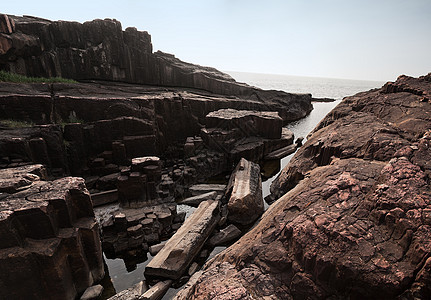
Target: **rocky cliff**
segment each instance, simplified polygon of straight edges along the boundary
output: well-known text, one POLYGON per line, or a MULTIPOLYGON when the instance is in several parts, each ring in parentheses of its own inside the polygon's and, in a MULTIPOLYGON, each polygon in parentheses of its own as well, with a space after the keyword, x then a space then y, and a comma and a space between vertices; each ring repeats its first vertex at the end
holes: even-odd
POLYGON ((177 299, 347 299, 429 299, 431 295, 431 243, 431 191, 430 187, 431 165, 431 105, 429 101, 431 92, 431 74, 418 78, 400 76, 396 82, 386 84, 383 88, 361 93, 344 99, 316 128, 311 136, 272 185, 272 192, 281 197, 267 211, 258 225, 236 243, 206 264, 177 295, 177 299))
POLYGON ((266 91, 251 87, 245 84, 238 83, 228 75, 213 68, 200 66, 180 61, 175 56, 158 51, 153 53, 150 34, 139 31, 135 28, 128 28, 123 31, 120 22, 114 19, 96 20, 83 23, 60 21, 53 21, 27 16, 23 17, 0 15, 0 69, 29 76, 48 77, 61 77, 82 80, 89 80, 93 79, 163 86, 169 86, 193 88, 199 89, 222 95, 234 95, 261 101, 272 100, 290 108, 290 119, 296 119, 304 117, 312 109, 310 95, 301 95, 272 91, 266 91))

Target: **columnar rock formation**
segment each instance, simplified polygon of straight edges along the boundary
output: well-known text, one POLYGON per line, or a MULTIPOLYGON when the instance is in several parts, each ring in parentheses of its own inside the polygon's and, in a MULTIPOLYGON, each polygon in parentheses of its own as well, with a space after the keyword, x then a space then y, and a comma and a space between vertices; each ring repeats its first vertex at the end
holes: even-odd
POLYGON ((431 165, 431 105, 429 101, 431 90, 431 74, 418 78, 400 76, 396 82, 387 84, 381 89, 361 93, 344 99, 316 128, 306 143, 297 153, 272 186, 272 192, 282 197, 265 212, 260 223, 236 243, 209 262, 202 270, 194 275, 186 288, 177 295, 177 299, 201 299, 206 298, 229 299, 328 299, 428 299, 431 294, 430 258, 431 250, 431 191, 430 187, 431 165))
POLYGON ((293 135, 289 130, 282 128, 283 120, 276 111, 264 111, 238 110, 230 108, 231 109, 222 109, 211 112, 206 116, 206 127, 201 129, 201 136, 206 145, 210 148, 225 154, 228 158, 230 163, 235 165, 243 158, 255 162, 259 162, 270 153, 293 143, 293 135))
POLYGON ((102 278, 104 274, 101 245, 98 225, 95 219, 89 193, 85 187, 84 180, 80 178, 68 177, 52 181, 41 181, 39 176, 43 176, 45 172, 41 166, 28 166, 15 169, 5 169, 0 171, 0 177, 9 183, 12 188, 3 190, 10 194, 3 194, 0 203, 0 281, 1 297, 5 299, 74 299, 88 287, 102 278))
POLYGON ((159 197, 156 189, 161 180, 161 163, 160 158, 148 156, 146 157, 141 157, 132 159, 132 164, 130 169, 122 170, 121 175, 117 178, 117 182, 119 197, 119 202, 122 207, 141 207, 155 202, 159 197))
POLYGON ((82 80, 96 79, 163 86, 170 86, 195 88, 223 95, 236 95, 259 100, 268 100, 272 99, 290 107, 286 115, 289 119, 295 115, 300 114, 299 118, 304 116, 311 110, 310 97, 274 91, 265 91, 242 84, 237 83, 233 78, 213 68, 199 66, 183 62, 171 55, 160 52, 153 53, 150 34, 139 31, 135 28, 128 28, 123 31, 120 22, 114 19, 96 20, 83 23, 60 21, 52 21, 28 16, 24 17, 1 15, 0 48, 0 69, 4 69, 29 76, 40 76, 51 77, 58 76, 82 80))

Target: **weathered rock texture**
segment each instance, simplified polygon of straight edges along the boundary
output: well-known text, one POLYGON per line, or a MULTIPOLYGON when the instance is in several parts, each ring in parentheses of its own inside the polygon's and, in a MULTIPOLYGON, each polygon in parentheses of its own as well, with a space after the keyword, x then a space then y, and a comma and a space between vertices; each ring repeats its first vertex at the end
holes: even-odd
POLYGON ((149 156, 145 157, 133 158, 130 170, 122 171, 120 176, 117 178, 117 182, 119 197, 119 202, 122 207, 141 207, 147 205, 152 204, 158 200, 158 196, 156 186, 161 182, 161 163, 160 158, 153 156, 149 156))
POLYGON ((169 238, 181 225, 185 218, 185 213, 177 214, 175 202, 169 204, 163 204, 134 209, 122 208, 116 209, 106 214, 104 208, 96 208, 95 211, 101 225, 103 234, 102 241, 103 249, 108 258, 123 254, 128 250, 146 248, 150 245, 158 244, 163 239, 169 238))
POLYGON ((180 228, 167 242, 163 248, 150 262, 145 269, 145 277, 155 277, 175 280, 180 278, 194 258, 203 246, 206 240, 215 228, 220 217, 219 210, 219 201, 208 200, 199 204, 199 206, 180 228))
POLYGON ((1 298, 8 299, 73 299, 103 277, 104 271, 98 225, 95 219, 90 197, 82 178, 68 177, 53 181, 41 181, 36 179, 32 173, 24 173, 20 167, 17 172, 22 172, 24 181, 28 180, 28 175, 32 174, 32 181, 23 186, 16 192, 0 199, 0 280, 1 298))
POLYGON ((343 100, 316 128, 313 134, 298 152, 273 185, 272 190, 283 196, 265 212, 260 223, 236 243, 209 262, 202 270, 193 276, 186 288, 177 295, 177 299, 264 299, 428 299, 431 295, 430 259, 431 249, 431 197, 430 182, 431 104, 426 100, 431 91, 431 74, 418 79, 402 76, 394 83, 389 83, 382 89, 361 93, 343 100))
POLYGON ((171 55, 159 51, 153 54, 150 34, 146 32, 137 31, 136 28, 128 28, 123 31, 120 22, 114 19, 96 20, 83 23, 60 21, 51 21, 34 17, 23 17, 0 15, 3 20, 0 35, 0 68, 25 75, 50 77, 57 76, 82 80, 96 79, 163 86, 171 86, 195 88, 223 95, 235 95, 264 101, 271 99, 290 107, 284 114, 287 118, 300 118, 306 115, 311 109, 311 95, 298 95, 275 91, 265 91, 238 83, 228 75, 213 68, 199 66, 183 62, 171 55))
POLYGON ((238 110, 230 108, 231 109, 222 109, 211 112, 206 116, 206 127, 201 129, 201 136, 206 145, 210 148, 225 154, 229 160, 229 164, 236 165, 241 158, 257 162, 261 161, 265 156, 274 151, 293 143, 293 135, 289 130, 282 128, 283 121, 278 112, 274 111, 262 111, 238 110))
POLYGON ((253 223, 264 212, 264 206, 262 194, 262 186, 260 168, 258 164, 242 159, 241 159, 231 176, 228 184, 225 197, 227 198, 228 218, 230 222, 246 225, 253 223))

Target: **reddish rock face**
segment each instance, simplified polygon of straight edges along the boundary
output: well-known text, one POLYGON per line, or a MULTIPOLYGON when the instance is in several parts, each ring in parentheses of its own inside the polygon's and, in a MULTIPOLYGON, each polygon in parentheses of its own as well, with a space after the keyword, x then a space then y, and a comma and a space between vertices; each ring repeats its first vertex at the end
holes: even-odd
POLYGON ((298 152, 273 185, 272 190, 282 196, 265 213, 260 223, 236 243, 209 262, 178 295, 176 299, 253 299, 259 298, 276 299, 395 299, 428 299, 431 294, 430 262, 428 258, 431 252, 431 197, 430 182, 431 104, 422 98, 431 93, 430 75, 416 79, 403 76, 390 85, 396 87, 362 93, 347 98, 320 123, 306 143, 298 152))

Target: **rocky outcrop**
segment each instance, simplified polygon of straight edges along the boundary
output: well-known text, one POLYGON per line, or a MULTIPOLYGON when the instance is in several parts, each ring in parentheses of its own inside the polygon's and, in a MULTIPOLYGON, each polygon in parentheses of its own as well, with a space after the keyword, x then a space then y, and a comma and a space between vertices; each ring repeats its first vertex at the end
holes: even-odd
POLYGON ((155 201, 159 198, 157 191, 157 187, 160 183, 161 179, 161 163, 160 158, 153 156, 154 157, 149 156, 145 157, 133 158, 131 168, 127 170, 122 170, 121 175, 117 178, 117 182, 119 197, 119 202, 122 207, 138 207, 147 206, 155 201))
POLYGON ((185 218, 185 213, 178 214, 175 203, 162 204, 133 209, 114 206, 106 208, 106 207, 95 208, 95 213, 103 233, 102 238, 102 244, 104 252, 109 258, 124 254, 127 250, 134 249, 143 249, 148 250, 149 246, 159 243, 164 239, 169 238, 182 224, 185 218))
POLYGON ((229 160, 229 164, 235 165, 243 158, 255 162, 259 162, 270 153, 293 143, 293 133, 282 127, 283 122, 278 112, 225 109, 210 112, 206 117, 206 126, 201 129, 201 137, 207 147, 225 154, 229 160))
MULTIPOLYGON (((271 186, 271 193, 280 196, 294 186, 311 169, 318 166, 326 165, 331 161, 332 157, 345 158, 355 157, 383 161, 387 161, 395 156, 406 155, 415 152, 416 144, 412 146, 413 150, 409 150, 412 143, 419 143, 420 139, 426 135, 426 131, 431 128, 431 119, 428 112, 430 103, 424 100, 424 95, 429 94, 430 84, 427 75, 419 78, 400 76, 395 83, 388 83, 381 89, 355 95, 347 98, 323 119, 315 129, 313 134, 305 144, 292 159, 288 167, 284 169, 271 186), (395 91, 403 89, 408 90, 416 90, 415 93, 407 92, 388 92, 389 85, 395 91)), ((421 162, 420 167, 426 166, 424 171, 429 173, 428 167, 421 162)), ((426 155, 421 151, 421 155, 426 155)))
POLYGON ((204 67, 183 62, 171 55, 158 51, 153 54, 150 34, 139 31, 135 28, 128 28, 123 31, 120 22, 114 19, 96 20, 83 23, 60 21, 51 21, 39 18, 26 16, 24 17, 1 15, 0 48, 0 69, 5 69, 12 72, 30 76, 61 77, 83 80, 96 79, 162 86, 170 86, 194 88, 224 95, 234 95, 261 101, 274 101, 290 108, 283 117, 297 119, 305 116, 312 108, 310 101, 312 95, 302 95, 292 94, 276 91, 264 91, 244 84, 238 83, 228 75, 209 67, 204 67))
MULTIPOLYGON (((0 128, 2 132, 0 140, 0 158, 9 158, 0 164, 9 165, 11 159, 20 159, 25 162, 44 163, 50 168, 62 169, 76 175, 81 175, 83 170, 88 167, 93 175, 102 176, 109 174, 109 170, 105 173, 104 166, 112 165, 121 166, 128 165, 131 158, 150 155, 159 155, 169 147, 178 142, 184 143, 187 137, 197 136, 206 122, 206 115, 213 111, 228 108, 247 108, 252 110, 277 111, 279 115, 285 114, 290 108, 275 102, 262 103, 256 100, 250 100, 198 93, 177 89, 169 90, 117 83, 100 83, 62 84, 22 84, 0 83, 0 119, 8 119, 12 116, 16 120, 37 124, 33 129, 23 128, 0 128), (105 161, 99 160, 93 165, 87 165, 88 161, 97 157, 105 161), (62 124, 63 128, 51 123, 62 124)), ((246 152, 257 153, 256 159, 278 147, 285 146, 288 139, 269 139, 257 149, 265 151, 250 151, 257 148, 251 144, 245 144, 235 152, 238 157, 246 152)), ((193 139, 188 143, 187 154, 190 166, 195 167, 201 165, 199 155, 203 142, 193 139)), ((224 169, 222 165, 218 167, 212 165, 209 169, 224 169)), ((237 138, 248 137, 245 133, 240 133, 237 138)))
POLYGON ((428 299, 431 294, 430 284, 431 224, 429 214, 431 207, 430 173, 431 141, 431 104, 423 97, 430 94, 431 86, 430 75, 414 79, 403 75, 394 83, 386 84, 397 88, 375 90, 358 94, 344 99, 316 128, 305 144, 297 153, 273 185, 271 190, 282 196, 265 213, 260 223, 233 245, 205 265, 203 269, 194 275, 183 291, 179 292, 176 299, 202 299, 206 298, 229 299, 347 299, 428 299))
POLYGON ((2 170, 2 181, 5 176, 5 171, 15 173, 15 177, 19 175, 25 183, 16 190, 8 190, 9 194, 2 194, 0 202, 0 267, 2 271, 0 275, 0 287, 2 291, 1 297, 5 299, 73 299, 103 277, 104 271, 98 225, 95 219, 90 197, 82 178, 67 177, 53 181, 41 181, 39 176, 33 173, 41 170, 40 166, 27 166, 25 171, 21 168, 9 170, 2 170))

